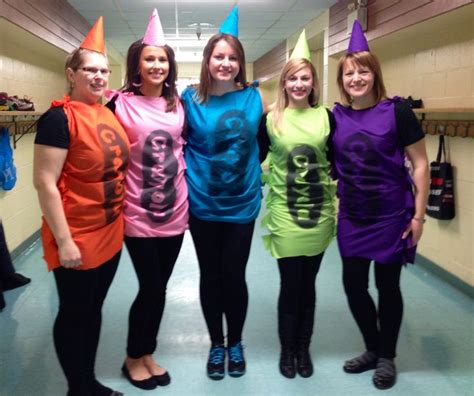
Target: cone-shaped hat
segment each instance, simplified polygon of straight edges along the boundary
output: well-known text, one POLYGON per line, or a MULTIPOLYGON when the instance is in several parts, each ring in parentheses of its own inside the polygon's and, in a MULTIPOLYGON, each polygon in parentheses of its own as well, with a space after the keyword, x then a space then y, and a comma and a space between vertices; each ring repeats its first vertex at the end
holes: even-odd
POLYGON ((290 59, 301 58, 307 59, 307 60, 311 61, 311 56, 305 33, 305 29, 304 28, 300 35, 296 44, 290 57, 290 59))
POLYGON ((370 51, 367 40, 363 32, 363 30, 358 20, 355 20, 353 24, 352 31, 348 48, 347 52, 348 54, 356 52, 366 51, 370 51))
POLYGON ((238 11, 238 7, 234 6, 232 10, 225 20, 224 20, 220 26, 219 31, 221 33, 228 34, 233 36, 238 37, 238 24, 239 20, 238 11))
POLYGON ((161 23, 158 13, 157 9, 155 8, 152 13, 150 17, 144 37, 142 42, 147 45, 158 46, 163 46, 166 44, 164 34, 161 23))
POLYGON ((100 16, 95 23, 81 44, 79 48, 95 51, 101 53, 105 55, 104 30, 103 29, 103 18, 104 17, 100 16))

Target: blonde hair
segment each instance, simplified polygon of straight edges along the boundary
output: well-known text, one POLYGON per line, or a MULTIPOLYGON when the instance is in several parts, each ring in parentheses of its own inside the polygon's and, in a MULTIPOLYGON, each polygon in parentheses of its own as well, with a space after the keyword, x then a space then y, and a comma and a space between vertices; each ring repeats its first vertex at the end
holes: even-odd
POLYGON ((311 107, 315 106, 319 100, 319 80, 315 69, 312 63, 308 60, 304 58, 295 58, 288 61, 282 70, 279 81, 278 88, 277 99, 272 114, 272 120, 273 128, 276 133, 280 133, 283 113, 289 102, 288 95, 285 89, 285 82, 287 78, 305 68, 310 68, 313 78, 313 88, 308 97, 308 102, 311 107))
POLYGON ((352 102, 352 98, 350 96, 345 90, 343 84, 343 69, 346 62, 349 61, 354 62, 356 65, 369 68, 374 75, 374 83, 373 88, 376 104, 387 97, 386 90, 383 79, 380 63, 376 56, 370 52, 366 51, 357 52, 343 55, 339 60, 337 68, 337 82, 340 93, 342 105, 350 106, 352 102))

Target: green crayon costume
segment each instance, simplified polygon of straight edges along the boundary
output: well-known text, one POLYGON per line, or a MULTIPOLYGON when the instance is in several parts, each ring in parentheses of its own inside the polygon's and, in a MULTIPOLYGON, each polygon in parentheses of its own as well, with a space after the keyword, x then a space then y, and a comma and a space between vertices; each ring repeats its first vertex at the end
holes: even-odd
POLYGON ((267 118, 267 129, 271 144, 269 158, 270 173, 267 180, 269 187, 267 199, 267 213, 262 222, 268 229, 270 234, 263 237, 265 246, 275 258, 302 256, 314 256, 324 251, 335 236, 335 185, 329 175, 330 164, 327 158, 327 143, 330 132, 330 123, 327 109, 321 106, 304 109, 284 109, 280 131, 274 132, 271 111, 267 118))

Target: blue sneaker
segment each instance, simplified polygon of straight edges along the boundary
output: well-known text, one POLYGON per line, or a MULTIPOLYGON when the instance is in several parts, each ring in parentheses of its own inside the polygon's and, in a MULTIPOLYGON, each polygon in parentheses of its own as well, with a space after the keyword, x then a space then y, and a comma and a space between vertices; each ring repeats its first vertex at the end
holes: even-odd
POLYGON ((224 363, 225 359, 225 347, 222 345, 215 345, 211 347, 209 354, 209 358, 207 364, 207 373, 208 377, 214 380, 220 380, 224 378, 225 374, 225 367, 224 363))
POLYGON ((237 343, 228 347, 228 355, 229 359, 228 364, 228 372, 230 376, 235 377, 239 377, 245 374, 246 368, 246 364, 243 352, 243 347, 240 341, 237 343))

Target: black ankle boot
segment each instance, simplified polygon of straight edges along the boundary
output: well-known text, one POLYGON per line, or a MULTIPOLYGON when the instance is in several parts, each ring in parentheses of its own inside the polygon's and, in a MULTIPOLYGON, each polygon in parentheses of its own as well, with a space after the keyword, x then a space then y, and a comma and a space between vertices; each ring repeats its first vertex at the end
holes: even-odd
POLYGON ((300 318, 299 323, 297 338, 296 357, 298 374, 302 377, 307 378, 313 375, 313 365, 309 350, 313 330, 314 320, 314 309, 308 309, 303 312, 300 318))
POLYGON ((295 340, 294 336, 295 324, 295 319, 293 315, 285 314, 279 314, 278 327, 281 346, 281 351, 279 365, 280 371, 282 375, 288 378, 294 378, 296 374, 295 357, 295 340))

